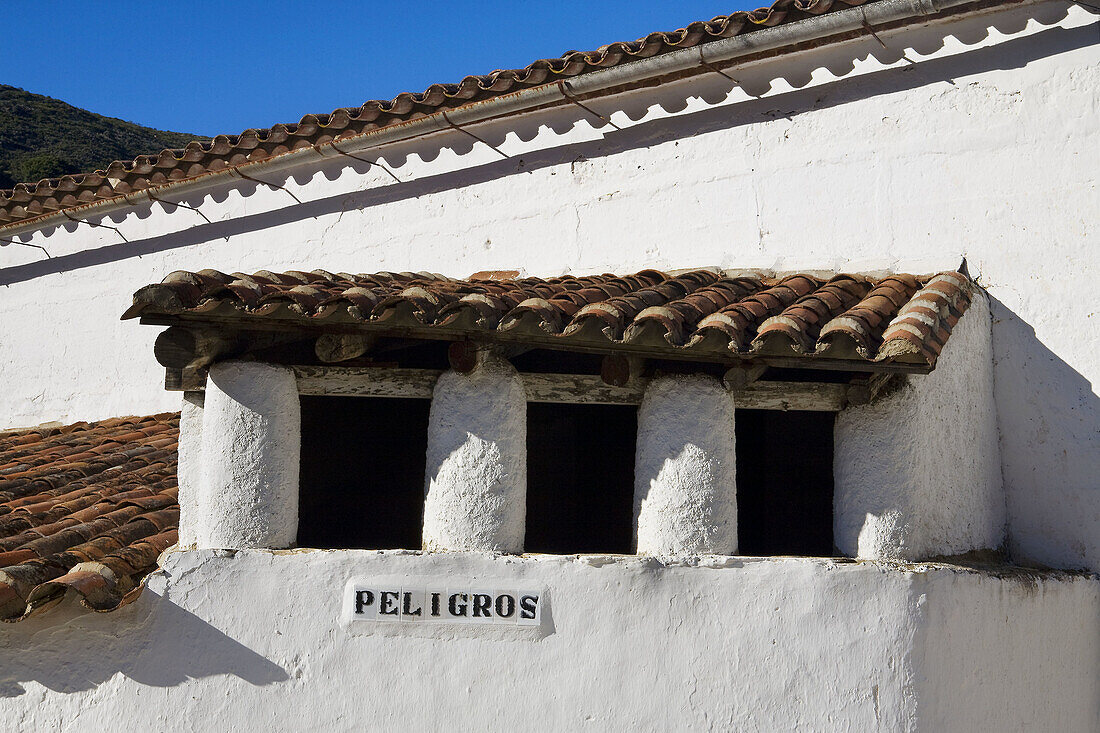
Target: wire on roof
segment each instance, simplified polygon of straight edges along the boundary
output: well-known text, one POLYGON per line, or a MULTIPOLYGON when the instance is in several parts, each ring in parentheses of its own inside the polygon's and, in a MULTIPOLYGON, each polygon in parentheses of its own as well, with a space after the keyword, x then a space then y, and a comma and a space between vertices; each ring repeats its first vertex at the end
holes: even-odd
POLYGON ((197 213, 208 223, 213 223, 210 219, 197 208, 186 204, 176 202, 172 202, 159 198, 148 192, 145 193, 151 200, 161 203, 163 205, 169 205, 189 209, 197 213))
POLYGON ((710 63, 706 61, 703 55, 703 46, 701 45, 696 48, 698 48, 700 60, 700 64, 704 67, 726 78, 735 84, 740 85, 740 82, 729 74, 719 69, 710 63))
POLYGON ((445 109, 442 113, 443 119, 447 122, 449 126, 456 130, 465 134, 489 147, 506 159, 510 157, 509 156, 482 138, 455 124, 447 115, 445 109))
POLYGON ((557 84, 563 96, 569 101, 617 130, 623 130, 608 118, 600 114, 578 100, 571 93, 571 88, 566 80, 558 80, 557 84), (565 90, 570 89, 570 91, 565 90))
POLYGON ((303 202, 289 190, 283 186, 258 179, 247 175, 241 172, 238 167, 233 167, 233 171, 240 177, 258 184, 264 185, 274 189, 282 190, 286 193, 298 203, 302 204, 303 202))
MULTIPOLYGON (((376 167, 380 168, 392 177, 396 182, 401 183, 400 179, 394 174, 392 170, 378 161, 372 161, 368 159, 353 155, 342 150, 333 141, 328 144, 338 153, 345 156, 365 163, 371 167, 376 167)), ((316 144, 313 148, 317 149, 316 144)))

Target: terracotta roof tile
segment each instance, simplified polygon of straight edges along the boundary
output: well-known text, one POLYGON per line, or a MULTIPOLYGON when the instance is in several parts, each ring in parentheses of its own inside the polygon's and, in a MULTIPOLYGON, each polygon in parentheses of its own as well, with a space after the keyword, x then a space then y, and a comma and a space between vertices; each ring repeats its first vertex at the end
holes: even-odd
POLYGON ((176 451, 178 440, 178 412, 144 417, 122 418, 0 435, 0 618, 12 622, 55 605, 69 589, 77 593, 87 607, 102 611, 112 610, 135 598, 142 578, 155 568, 160 552, 175 543, 179 515, 176 480, 176 451))
POLYGON ((644 349, 683 356, 776 356, 805 358, 807 367, 824 360, 899 362, 931 369, 955 322, 969 304, 974 283, 955 271, 932 276, 896 274, 881 278, 841 274, 826 280, 805 273, 777 279, 758 277, 729 277, 712 270, 689 271, 672 276, 650 269, 628 276, 604 275, 503 279, 498 277, 461 280, 428 273, 333 274, 320 270, 310 272, 235 274, 174 272, 161 283, 140 288, 124 318, 145 315, 174 318, 231 320, 243 326, 260 321, 280 321, 298 325, 357 324, 366 329, 432 338, 495 338, 541 344, 548 348, 644 349))
POLYGON ((126 194, 258 160, 264 160, 302 148, 322 145, 446 109, 453 109, 490 98, 681 49, 849 7, 862 5, 871 0, 775 0, 770 7, 718 16, 710 20, 693 22, 676 31, 652 33, 635 41, 611 43, 591 52, 568 51, 558 58, 540 59, 521 69, 497 70, 481 76, 467 76, 458 83, 434 84, 422 93, 403 93, 391 100, 371 100, 355 108, 341 108, 327 114, 308 114, 296 123, 279 124, 267 129, 249 129, 237 135, 219 135, 210 140, 197 140, 180 149, 170 149, 128 161, 114 161, 104 170, 17 184, 12 190, 0 190, 0 227, 93 202, 117 198, 126 194))

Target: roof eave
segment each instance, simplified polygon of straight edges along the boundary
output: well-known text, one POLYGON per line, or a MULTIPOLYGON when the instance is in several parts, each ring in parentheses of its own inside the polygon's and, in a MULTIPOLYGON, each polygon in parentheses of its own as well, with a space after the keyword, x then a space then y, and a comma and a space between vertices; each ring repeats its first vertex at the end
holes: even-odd
POLYGON ((787 52, 846 40, 878 30, 930 20, 935 16, 964 14, 1006 5, 1029 4, 1040 0, 883 0, 726 38, 595 71, 568 80, 568 94, 561 80, 444 110, 416 119, 392 124, 332 142, 294 150, 271 157, 132 192, 51 212, 37 217, 0 226, 0 235, 11 238, 92 215, 102 215, 157 199, 164 192, 182 194, 235 178, 246 178, 240 171, 246 168, 249 176, 265 171, 278 171, 315 158, 334 158, 462 126, 480 123, 553 105, 571 103, 572 98, 619 91, 636 84, 658 78, 695 73, 714 73, 714 67, 766 53, 787 52))

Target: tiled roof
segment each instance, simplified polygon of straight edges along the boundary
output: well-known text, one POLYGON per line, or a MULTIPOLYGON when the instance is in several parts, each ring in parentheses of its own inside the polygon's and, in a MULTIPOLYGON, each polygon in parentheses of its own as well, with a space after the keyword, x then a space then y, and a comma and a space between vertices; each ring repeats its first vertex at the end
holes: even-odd
POLYGON ((138 595, 141 579, 155 568, 159 554, 177 541, 178 508, 176 474, 176 452, 178 440, 178 413, 120 419, 0 434, 0 619, 14 621, 49 608, 73 590, 87 607, 101 611, 114 610, 138 595))
POLYGON ((267 129, 249 129, 238 135, 220 135, 208 141, 194 141, 182 149, 169 149, 153 155, 142 155, 131 161, 115 161, 104 170, 16 185, 12 190, 0 191, 0 227, 59 211, 236 166, 277 156, 297 149, 328 144, 341 139, 431 114, 442 109, 453 109, 523 89, 535 87, 679 49, 695 47, 708 42, 852 6, 859 6, 870 0, 776 0, 770 7, 738 12, 692 23, 673 32, 656 32, 634 41, 612 43, 591 52, 570 51, 556 58, 538 60, 521 69, 499 70, 480 76, 468 76, 457 83, 432 85, 422 93, 403 93, 391 100, 371 100, 356 108, 341 108, 327 114, 308 114, 297 123, 279 124, 267 129))
POLYGON ((334 274, 323 271, 227 275, 210 269, 199 272, 177 272, 135 293, 133 306, 122 317, 167 316, 185 320, 232 320, 241 325, 280 320, 320 326, 348 324, 431 338, 473 338, 540 343, 552 348, 647 350, 685 356, 776 356, 906 363, 931 368, 956 322, 969 305, 973 284, 964 273, 947 272, 932 276, 896 274, 880 278, 840 274, 826 280, 807 273, 782 277, 728 276, 713 270, 698 270, 671 275, 649 269, 633 275, 566 276, 548 279, 476 276, 465 281, 427 273, 334 274))

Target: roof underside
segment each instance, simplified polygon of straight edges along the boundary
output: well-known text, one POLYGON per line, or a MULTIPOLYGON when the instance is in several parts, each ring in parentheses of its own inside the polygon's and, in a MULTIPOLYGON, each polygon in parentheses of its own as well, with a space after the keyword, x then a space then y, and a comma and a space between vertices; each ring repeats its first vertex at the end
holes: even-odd
POLYGON ((421 93, 403 93, 391 100, 372 100, 354 108, 341 108, 326 114, 307 114, 298 123, 278 124, 266 129, 249 129, 238 135, 219 135, 211 140, 194 141, 182 149, 167 149, 155 155, 141 155, 132 161, 114 161, 104 170, 19 184, 11 190, 0 190, 0 228, 65 210, 120 197, 133 192, 199 177, 204 174, 269 159, 301 148, 316 147, 446 110, 455 109, 496 97, 685 48, 691 48, 733 36, 855 6, 874 0, 776 0, 771 6, 748 12, 743 11, 691 23, 677 31, 652 33, 635 41, 612 43, 591 52, 568 51, 559 57, 535 61, 523 69, 499 70, 480 76, 467 76, 458 83, 434 84, 421 93))
POLYGON ((802 368, 857 368, 868 371, 901 365, 914 372, 930 371, 958 319, 968 307, 974 285, 965 274, 951 272, 922 276, 896 274, 879 278, 841 274, 826 280, 807 273, 777 278, 727 275, 705 268, 673 275, 651 270, 625 276, 609 275, 513 278, 514 273, 457 279, 426 273, 333 274, 323 271, 227 275, 213 270, 171 273, 163 282, 140 289, 124 318, 140 316, 154 324, 203 322, 225 328, 279 328, 345 332, 367 331, 417 338, 521 343, 541 348, 649 355, 660 358, 734 362, 766 358, 795 359, 802 368))
POLYGON ((44 429, 36 429, 0 435, 0 619, 13 622, 52 607, 72 590, 87 607, 100 611, 111 611, 133 599, 140 591, 142 578, 155 568, 159 554, 177 541, 178 510, 176 474, 178 434, 178 412, 147 417, 123 418, 44 429))

